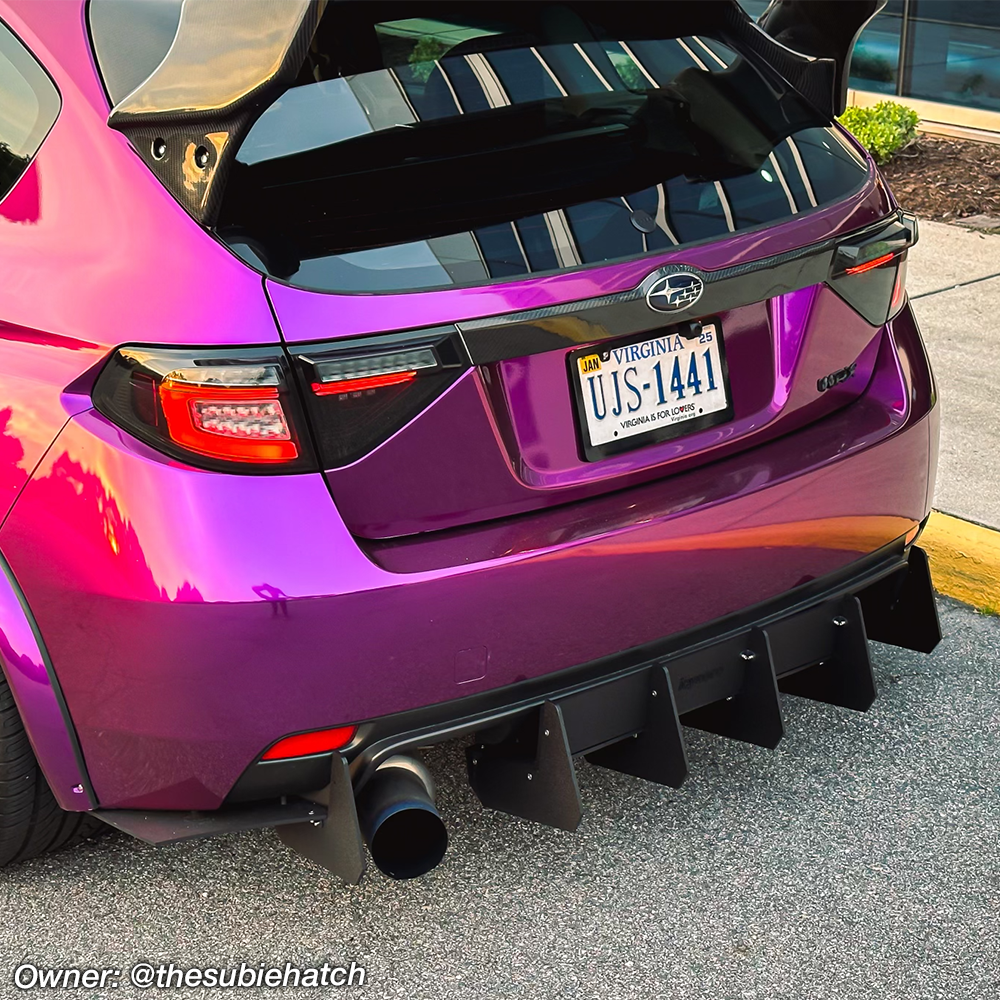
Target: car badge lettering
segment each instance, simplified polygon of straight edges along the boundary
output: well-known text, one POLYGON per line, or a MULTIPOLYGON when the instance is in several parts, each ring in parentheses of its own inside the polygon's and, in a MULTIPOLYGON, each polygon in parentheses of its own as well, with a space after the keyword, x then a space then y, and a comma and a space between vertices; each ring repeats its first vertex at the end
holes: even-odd
POLYGON ((821 392, 825 391, 840 383, 845 381, 855 373, 858 364, 854 362, 849 365, 818 380, 817 385, 817 390, 821 392))

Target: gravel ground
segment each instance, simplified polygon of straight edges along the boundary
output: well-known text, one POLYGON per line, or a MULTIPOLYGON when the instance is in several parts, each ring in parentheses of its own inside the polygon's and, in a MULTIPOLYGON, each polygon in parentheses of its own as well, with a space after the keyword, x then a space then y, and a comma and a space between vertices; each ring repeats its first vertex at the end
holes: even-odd
POLYGON ((864 715, 786 698, 787 738, 774 753, 690 732, 691 777, 681 792, 666 790, 580 762, 579 774, 586 810, 581 829, 569 835, 482 810, 461 776, 461 747, 449 744, 427 756, 441 783, 441 805, 454 838, 444 864, 422 880, 396 884, 374 871, 360 887, 342 888, 315 866, 288 853, 270 832, 156 850, 118 835, 4 872, 0 880, 0 996, 26 996, 11 981, 16 964, 123 968, 120 989, 43 991, 54 996, 230 997, 243 991, 202 989, 132 990, 127 971, 139 961, 185 966, 298 962, 363 965, 368 983, 352 990, 251 990, 249 995, 294 996, 329 994, 417 1000, 508 997, 696 998, 1000 998, 1000 875, 1000 621, 942 599, 945 640, 932 657, 875 646, 880 700, 864 715))

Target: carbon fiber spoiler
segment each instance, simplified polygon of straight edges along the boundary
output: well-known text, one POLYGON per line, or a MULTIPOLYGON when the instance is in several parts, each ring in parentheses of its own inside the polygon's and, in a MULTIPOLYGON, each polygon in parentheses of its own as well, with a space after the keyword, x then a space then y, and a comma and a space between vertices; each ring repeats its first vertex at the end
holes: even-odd
POLYGON ((777 41, 795 52, 818 59, 831 61, 835 64, 834 83, 830 109, 834 117, 845 111, 851 55, 858 37, 868 22, 886 5, 886 0, 772 0, 758 22, 758 26, 777 41))
POLYGON ((301 67, 327 0, 183 0, 177 32, 166 55, 149 77, 112 109, 107 125, 124 133, 151 170, 196 220, 208 226, 215 216, 229 166, 249 129, 275 98, 287 88, 301 67))
MULTIPOLYGON (((176 34, 165 57, 148 78, 111 109, 108 125, 124 133, 154 174, 198 222, 209 227, 215 219, 229 169, 242 140, 263 111, 291 84, 303 63, 328 0, 183 0, 176 34)), ((766 62, 830 121, 845 108, 849 60, 857 35, 887 0, 774 0, 756 25, 735 0, 715 0, 713 13, 718 14, 720 31, 750 57, 766 62)))

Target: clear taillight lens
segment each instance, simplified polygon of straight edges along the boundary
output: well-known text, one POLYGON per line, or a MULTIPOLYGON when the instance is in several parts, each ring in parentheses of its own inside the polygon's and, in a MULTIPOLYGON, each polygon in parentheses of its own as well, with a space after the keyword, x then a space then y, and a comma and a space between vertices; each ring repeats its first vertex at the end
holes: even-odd
POLYGON ((440 360, 433 346, 414 349, 326 359, 303 356, 302 360, 311 367, 314 380, 311 384, 312 391, 318 395, 339 395, 402 384, 414 380, 419 372, 439 368, 440 360))
POLYGON ((95 407, 116 423, 158 449, 193 464, 235 471, 233 466, 243 466, 245 471, 289 471, 316 465, 296 429, 302 422, 298 404, 290 387, 285 357, 273 349, 241 349, 237 351, 179 351, 128 347, 118 350, 99 377, 93 392, 95 407))

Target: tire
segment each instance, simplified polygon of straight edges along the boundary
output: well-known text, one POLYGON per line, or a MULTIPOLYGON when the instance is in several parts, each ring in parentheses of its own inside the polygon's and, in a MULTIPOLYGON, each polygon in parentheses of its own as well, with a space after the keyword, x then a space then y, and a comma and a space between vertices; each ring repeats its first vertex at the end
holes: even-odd
POLYGON ((66 812, 59 807, 41 771, 27 737, 6 678, 0 672, 0 868, 12 864, 75 845, 107 828, 105 824, 86 813, 66 812))

